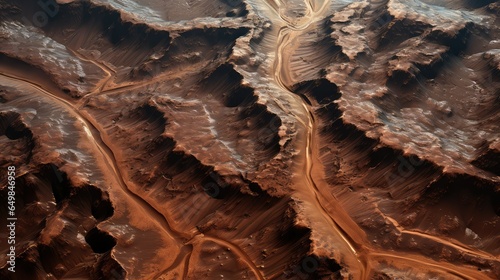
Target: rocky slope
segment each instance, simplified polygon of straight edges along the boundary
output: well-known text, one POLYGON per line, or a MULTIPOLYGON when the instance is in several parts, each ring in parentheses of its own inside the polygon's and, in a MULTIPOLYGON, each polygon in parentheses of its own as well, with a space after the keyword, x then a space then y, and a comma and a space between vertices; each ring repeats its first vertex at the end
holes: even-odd
POLYGON ((0 0, 0 166, 1 227, 5 228, 8 215, 7 166, 16 166, 16 273, 8 271, 8 232, 0 231, 0 278, 10 279, 500 279, 500 5, 497 1, 395 0, 328 1, 324 0, 204 0, 196 1, 146 0, 26 1, 0 0))

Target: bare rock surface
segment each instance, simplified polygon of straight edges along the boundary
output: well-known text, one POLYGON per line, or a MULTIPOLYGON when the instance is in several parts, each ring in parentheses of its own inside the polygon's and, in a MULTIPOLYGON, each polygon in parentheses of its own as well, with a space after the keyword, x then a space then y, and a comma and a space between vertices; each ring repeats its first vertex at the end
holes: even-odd
MULTIPOLYGON (((7 167, 16 167, 16 272, 9 271, 9 232, 0 231, 0 279, 476 279, 500 279, 500 10, 498 1, 440 0, 365 0, 357 1, 293 0, 279 1, 257 0, 90 0, 0 1, 0 202, 8 202, 7 167)), ((0 208, 3 229, 9 215, 7 207, 0 208)))

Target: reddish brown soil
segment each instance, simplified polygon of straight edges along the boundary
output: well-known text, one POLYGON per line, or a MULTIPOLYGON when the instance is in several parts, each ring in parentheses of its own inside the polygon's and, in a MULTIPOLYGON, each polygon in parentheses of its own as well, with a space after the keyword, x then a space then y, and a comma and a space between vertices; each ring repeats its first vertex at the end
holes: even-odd
POLYGON ((500 279, 500 5, 497 1, 399 0, 328 1, 324 0, 220 0, 180 1, 138 0, 40 1, 0 1, 0 206, 0 279, 475 279, 500 279), (8 271, 7 188, 7 166, 16 166, 16 273, 8 271))

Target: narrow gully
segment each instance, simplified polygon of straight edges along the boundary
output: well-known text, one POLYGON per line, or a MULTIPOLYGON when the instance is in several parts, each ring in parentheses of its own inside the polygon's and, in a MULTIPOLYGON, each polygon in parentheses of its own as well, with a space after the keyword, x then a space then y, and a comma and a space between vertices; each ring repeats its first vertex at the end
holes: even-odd
POLYGON ((312 117, 312 113, 306 104, 292 91, 284 80, 287 80, 287 77, 282 77, 287 70, 283 61, 286 59, 284 54, 285 50, 293 38, 292 33, 300 33, 295 36, 299 36, 301 31, 307 30, 310 25, 314 23, 314 19, 320 17, 326 10, 328 1, 322 1, 321 8, 317 11, 313 10, 315 5, 310 1, 306 1, 307 11, 305 18, 298 21, 298 24, 292 24, 281 16, 280 9, 275 9, 281 21, 286 24, 279 29, 274 66, 274 79, 279 87, 290 94, 304 110, 307 121, 302 120, 299 116, 295 116, 297 120, 301 123, 306 130, 305 156, 306 160, 304 167, 305 173, 305 181, 308 188, 313 195, 316 203, 323 217, 327 221, 334 232, 345 244, 349 249, 352 255, 352 258, 356 260, 361 279, 365 279, 365 265, 360 259, 354 245, 352 243, 351 238, 345 235, 345 231, 341 229, 335 219, 329 215, 320 200, 320 194, 312 176, 313 164, 312 158, 313 154, 314 138, 314 121, 312 117))
MULTIPOLYGON (((6 73, 0 72, 0 76, 17 82, 26 84, 46 96, 52 99, 68 110, 81 122, 86 133, 103 159, 108 169, 122 189, 124 193, 143 209, 147 213, 152 214, 147 217, 152 217, 154 222, 158 224, 168 235, 180 245, 181 251, 188 249, 190 256, 192 251, 192 242, 196 239, 209 240, 232 249, 238 257, 239 256, 244 261, 259 280, 265 279, 259 270, 248 255, 237 245, 217 237, 204 235, 200 233, 190 236, 171 227, 168 219, 145 200, 137 194, 131 191, 124 181, 115 156, 112 150, 107 143, 98 124, 89 117, 80 112, 71 102, 46 90, 41 86, 31 82, 27 79, 22 78, 6 73)), ((171 270, 168 267, 166 271, 171 270)))

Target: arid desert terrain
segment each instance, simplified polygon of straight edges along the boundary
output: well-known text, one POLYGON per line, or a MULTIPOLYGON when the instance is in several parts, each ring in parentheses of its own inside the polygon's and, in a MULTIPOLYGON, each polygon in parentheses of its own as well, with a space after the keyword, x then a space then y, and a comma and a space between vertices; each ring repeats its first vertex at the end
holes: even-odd
POLYGON ((30 280, 77 279, 109 280, 246 279, 350 279, 354 280, 423 279, 500 279, 500 1, 482 0, 87 0, 0 0, 0 279, 30 280))

